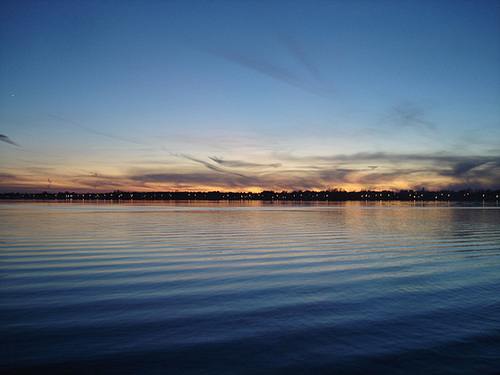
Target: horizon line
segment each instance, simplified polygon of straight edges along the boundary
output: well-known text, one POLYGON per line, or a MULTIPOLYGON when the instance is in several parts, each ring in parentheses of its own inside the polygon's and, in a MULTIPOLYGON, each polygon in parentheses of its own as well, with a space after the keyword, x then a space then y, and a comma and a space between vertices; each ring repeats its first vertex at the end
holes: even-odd
POLYGON ((202 200, 220 201, 229 200, 295 201, 352 201, 369 200, 440 201, 486 201, 499 200, 500 190, 480 189, 442 190, 435 191, 422 189, 418 190, 401 190, 397 191, 385 190, 373 190, 347 191, 343 189, 337 188, 319 191, 305 190, 276 192, 271 190, 264 190, 260 193, 250 192, 198 191, 158 191, 150 192, 124 191, 118 190, 102 193, 96 192, 78 193, 69 191, 28 193, 18 192, 0 193, 0 200, 62 200, 66 201, 79 200, 105 200, 118 201, 153 200, 157 201, 202 200))

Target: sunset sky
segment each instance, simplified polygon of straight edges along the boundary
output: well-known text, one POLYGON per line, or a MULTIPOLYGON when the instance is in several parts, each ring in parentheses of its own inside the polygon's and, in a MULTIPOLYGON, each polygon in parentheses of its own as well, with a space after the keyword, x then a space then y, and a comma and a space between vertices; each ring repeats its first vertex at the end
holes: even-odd
POLYGON ((85 191, 231 190, 238 191, 285 190, 343 188, 347 190, 388 189, 500 188, 500 1, 68 1, 15 1, 0 2, 0 192, 85 191))

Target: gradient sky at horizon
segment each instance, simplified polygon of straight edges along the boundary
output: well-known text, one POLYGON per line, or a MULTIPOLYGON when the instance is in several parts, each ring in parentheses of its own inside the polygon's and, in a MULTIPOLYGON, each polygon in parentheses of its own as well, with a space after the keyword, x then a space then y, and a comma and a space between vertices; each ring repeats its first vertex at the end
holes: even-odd
POLYGON ((201 190, 246 191, 344 188, 348 190, 375 189, 421 189, 500 188, 500 1, 68 1, 2 1, 0 9, 0 191, 22 191, 201 190))

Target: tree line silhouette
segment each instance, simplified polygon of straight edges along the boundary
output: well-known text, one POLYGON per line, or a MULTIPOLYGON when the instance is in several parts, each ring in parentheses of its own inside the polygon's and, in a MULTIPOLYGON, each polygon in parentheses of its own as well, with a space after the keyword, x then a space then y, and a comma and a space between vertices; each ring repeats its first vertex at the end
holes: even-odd
POLYGON ((259 193, 245 192, 227 192, 213 191, 205 192, 201 191, 195 192, 188 191, 162 192, 129 192, 117 190, 105 193, 88 193, 62 192, 20 193, 16 192, 6 193, 0 193, 0 199, 9 200, 107 200, 115 201, 150 200, 160 201, 191 200, 225 201, 250 200, 273 201, 397 201, 407 201, 499 201, 500 190, 474 190, 470 189, 455 191, 450 190, 430 191, 423 189, 419 190, 381 191, 366 190, 354 192, 349 192, 342 189, 330 189, 322 191, 299 190, 290 192, 286 191, 277 192, 268 190, 259 193))

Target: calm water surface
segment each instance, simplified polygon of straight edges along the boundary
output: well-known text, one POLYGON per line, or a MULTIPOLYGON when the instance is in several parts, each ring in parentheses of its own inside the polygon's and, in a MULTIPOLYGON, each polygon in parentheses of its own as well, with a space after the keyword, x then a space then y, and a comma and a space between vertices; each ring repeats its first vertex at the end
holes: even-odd
POLYGON ((399 203, 288 204, 192 202, 164 203, 20 203, 0 202, 0 365, 6 372, 59 373, 271 374, 376 373, 494 373, 500 371, 500 209, 496 207, 461 207, 450 205, 399 203))

